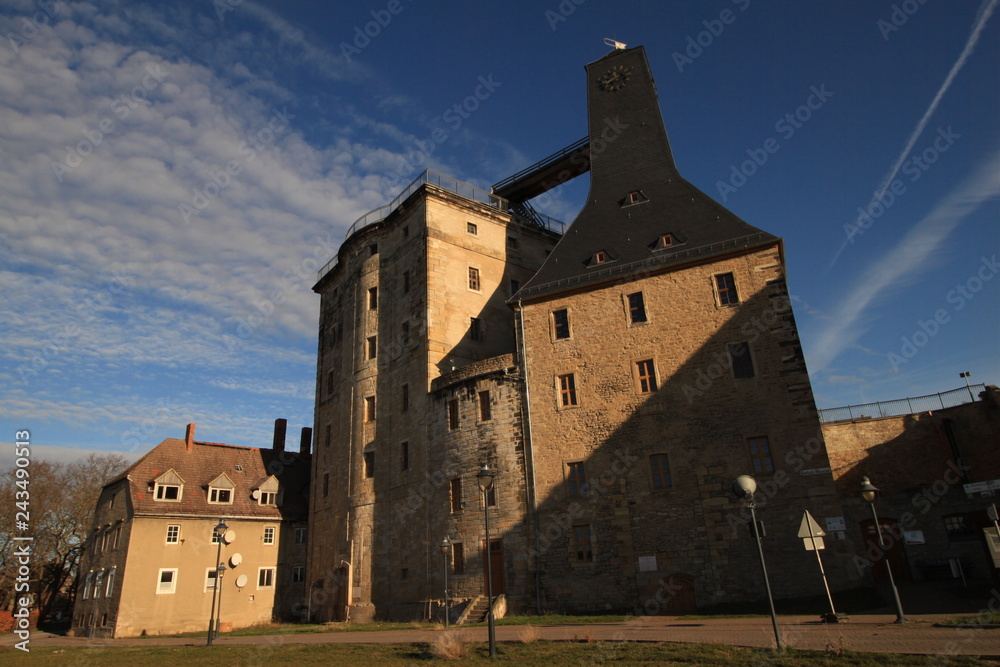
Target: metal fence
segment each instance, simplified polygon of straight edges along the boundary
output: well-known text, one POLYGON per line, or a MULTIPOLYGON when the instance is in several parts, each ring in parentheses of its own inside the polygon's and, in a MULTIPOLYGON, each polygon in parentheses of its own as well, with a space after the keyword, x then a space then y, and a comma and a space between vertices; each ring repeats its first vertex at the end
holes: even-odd
MULTIPOLYGON (((345 240, 361 229, 384 220, 418 189, 426 184, 432 185, 470 200, 510 213, 510 205, 508 201, 482 189, 431 169, 427 169, 418 176, 389 203, 364 214, 353 223, 345 236, 345 240)), ((565 223, 544 214, 536 212, 542 227, 560 234, 564 233, 565 223)), ((318 278, 322 278, 337 265, 338 258, 336 254, 317 273, 318 278)))
POLYGON ((985 390, 985 384, 977 384, 940 393, 916 397, 818 410, 821 423, 860 419, 899 416, 948 408, 977 401, 979 393, 985 390))

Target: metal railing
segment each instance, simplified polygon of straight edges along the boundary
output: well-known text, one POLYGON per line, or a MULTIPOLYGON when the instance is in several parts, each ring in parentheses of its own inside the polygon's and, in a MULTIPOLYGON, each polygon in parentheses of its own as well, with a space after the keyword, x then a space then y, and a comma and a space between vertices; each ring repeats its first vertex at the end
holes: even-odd
POLYGON ((975 402, 979 393, 985 390, 985 384, 976 384, 936 394, 886 401, 818 410, 821 423, 859 419, 900 416, 942 409, 975 402))
MULTIPOLYGON (((538 220, 525 220, 510 211, 510 206, 507 200, 482 189, 428 168, 418 176, 389 203, 367 212, 356 220, 347 231, 345 241, 360 230, 384 220, 415 192, 425 185, 430 185, 465 198, 512 214, 519 221, 535 226, 539 226, 562 235, 566 223, 536 211, 538 220)), ((317 273, 318 280, 324 276, 337 265, 338 257, 336 253, 317 273)))

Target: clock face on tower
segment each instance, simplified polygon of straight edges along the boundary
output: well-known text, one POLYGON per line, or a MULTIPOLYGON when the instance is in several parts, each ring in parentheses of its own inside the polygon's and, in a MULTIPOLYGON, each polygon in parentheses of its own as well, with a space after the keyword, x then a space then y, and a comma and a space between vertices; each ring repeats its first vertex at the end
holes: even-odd
POLYGON ((620 65, 611 68, 599 79, 599 83, 602 90, 609 92, 614 92, 621 89, 627 84, 632 72, 632 68, 620 65))

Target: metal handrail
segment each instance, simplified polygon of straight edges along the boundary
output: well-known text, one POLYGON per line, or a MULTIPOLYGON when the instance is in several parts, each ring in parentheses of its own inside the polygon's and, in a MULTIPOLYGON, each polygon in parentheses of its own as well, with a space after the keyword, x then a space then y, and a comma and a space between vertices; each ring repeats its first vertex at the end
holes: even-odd
MULTIPOLYGON (((345 236, 345 241, 360 230, 383 221, 405 202, 412 194, 425 185, 431 185, 470 200, 510 213, 510 206, 507 200, 468 183, 463 182, 431 169, 426 169, 401 191, 390 203, 372 210, 359 217, 348 230, 345 236)), ((566 224, 542 213, 538 213, 545 229, 562 234, 566 224)), ((339 255, 335 254, 316 274, 319 280, 337 265, 339 255)), ((534 222, 526 220, 512 213, 513 217, 519 221, 536 226, 534 222)))
POLYGON ((975 402, 980 391, 985 391, 985 384, 976 384, 940 393, 908 398, 823 409, 818 410, 821 423, 900 416, 948 408, 975 402))

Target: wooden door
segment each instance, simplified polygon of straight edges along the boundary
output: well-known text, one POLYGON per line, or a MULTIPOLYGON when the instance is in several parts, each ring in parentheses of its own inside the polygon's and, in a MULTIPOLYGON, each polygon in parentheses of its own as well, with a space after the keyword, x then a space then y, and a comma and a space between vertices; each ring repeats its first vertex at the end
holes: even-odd
POLYGON ((861 522, 865 551, 868 558, 872 565, 874 581, 879 582, 888 581, 888 575, 884 562, 888 561, 894 578, 897 582, 910 580, 911 576, 905 554, 902 529, 894 520, 880 518, 879 523, 881 527, 883 540, 885 544, 884 555, 879 545, 879 539, 875 527, 874 519, 869 519, 861 522))
MULTIPOLYGON (((502 538, 498 538, 490 540, 490 569, 489 576, 491 577, 492 593, 494 597, 505 593, 504 582, 504 551, 502 538)), ((484 574, 486 569, 486 544, 483 540, 482 553, 484 568, 484 574)), ((484 575, 483 586, 484 594, 488 591, 485 576, 484 575)))

